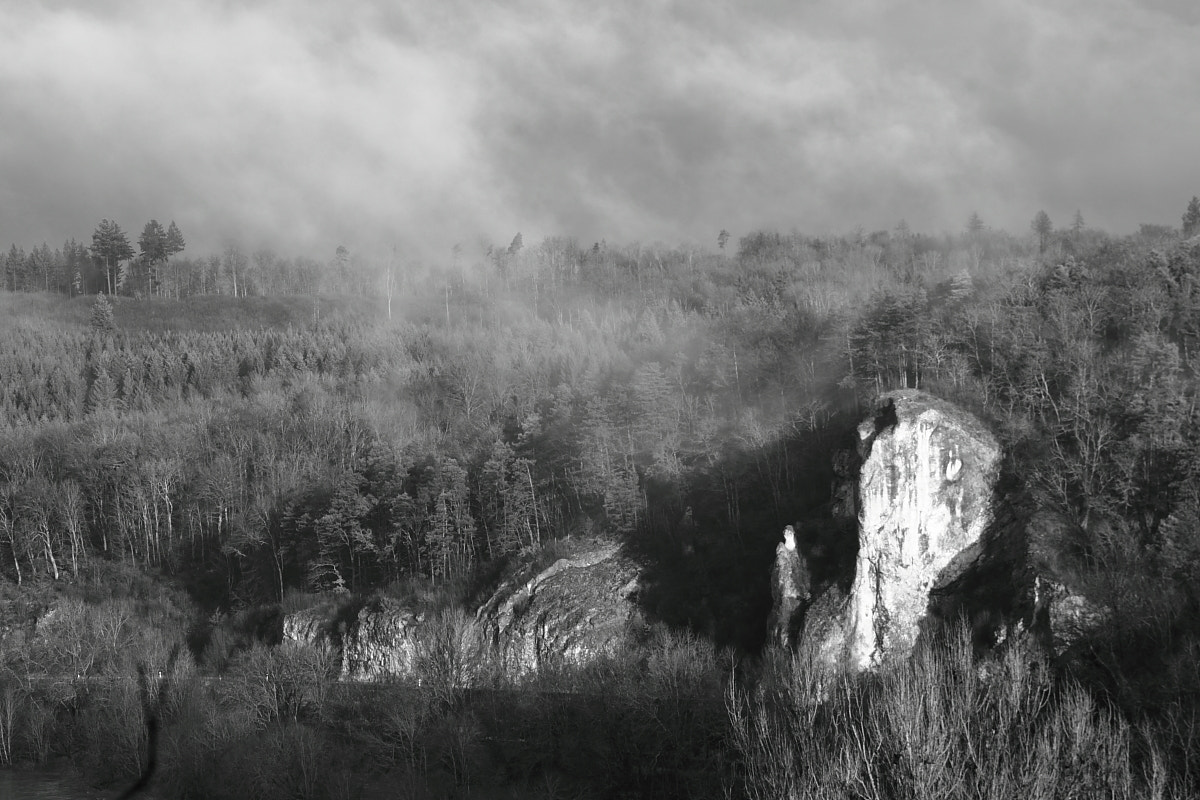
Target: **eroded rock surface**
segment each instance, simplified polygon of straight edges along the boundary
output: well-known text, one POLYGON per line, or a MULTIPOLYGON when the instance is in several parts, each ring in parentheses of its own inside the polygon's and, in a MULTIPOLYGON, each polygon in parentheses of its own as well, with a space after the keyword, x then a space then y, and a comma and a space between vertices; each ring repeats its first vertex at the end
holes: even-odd
MULTIPOLYGON (((585 545, 539 572, 504 582, 455 636, 472 645, 461 654, 467 676, 498 670, 509 678, 521 678, 553 665, 582 665, 616 650, 625 640, 630 619, 637 612, 634 600, 640 569, 614 542, 585 545)), ((340 658, 342 679, 372 681, 419 675, 422 657, 430 652, 438 623, 434 615, 424 615, 392 599, 375 599, 354 613, 328 605, 288 615, 284 621, 285 639, 334 648, 340 658)))
POLYGON ((530 579, 506 583, 477 611, 476 622, 504 672, 513 677, 523 677, 544 668, 563 665, 582 665, 616 651, 625 640, 630 620, 636 612, 634 597, 638 586, 639 566, 625 555, 618 544, 604 543, 592 546, 556 562, 530 579))
POLYGON ((349 614, 344 606, 322 605, 287 615, 283 622, 283 636, 285 640, 331 649, 340 664, 339 674, 342 680, 378 681, 394 677, 408 677, 413 675, 424 618, 397 601, 387 598, 376 598, 349 614))
POLYGON ((783 540, 776 548, 776 557, 772 572, 773 607, 768 630, 773 643, 786 648, 792 645, 801 622, 804 606, 809 601, 810 585, 810 575, 803 555, 798 551, 794 528, 790 524, 784 529, 783 540))
POLYGON ((1109 622, 1109 615, 1106 609, 1090 600, 1084 595, 1057 581, 1039 578, 1035 582, 1035 610, 1045 628, 1051 653, 1056 657, 1061 656, 1073 647, 1076 643, 1099 630, 1109 622))
POLYGON ((916 390, 902 390, 882 395, 875 415, 859 427, 863 461, 858 481, 859 543, 854 580, 848 596, 827 593, 814 602, 803 638, 829 659, 842 661, 852 669, 868 669, 892 655, 907 655, 915 644, 928 604, 931 590, 954 579, 978 557, 980 540, 992 517, 993 489, 998 473, 1001 450, 994 436, 971 415, 942 400, 916 390))

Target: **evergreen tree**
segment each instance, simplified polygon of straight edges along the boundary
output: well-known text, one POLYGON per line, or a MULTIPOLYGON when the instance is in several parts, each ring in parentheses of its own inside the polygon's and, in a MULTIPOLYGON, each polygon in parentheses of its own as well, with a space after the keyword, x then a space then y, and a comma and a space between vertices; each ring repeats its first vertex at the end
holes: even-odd
POLYGON ((98 364, 95 368, 95 376, 88 390, 85 407, 88 413, 92 413, 113 408, 117 401, 117 389, 108 372, 102 364, 98 364))
POLYGON ((1190 237, 1200 232, 1200 198, 1193 196, 1188 205, 1182 219, 1183 233, 1184 237, 1190 237))
POLYGON ((157 220, 152 219, 145 226, 139 240, 139 246, 142 260, 151 263, 166 259, 167 233, 157 220))
POLYGON ((983 232, 985 226, 983 220, 977 212, 972 212, 967 222, 967 232, 971 235, 977 235, 983 232))
POLYGON ((92 255, 98 264, 103 264, 105 270, 108 292, 112 295, 119 265, 124 261, 134 257, 134 252, 125 233, 117 223, 104 218, 93 233, 92 255))
POLYGON ((1071 229, 1073 234, 1080 234, 1086 227, 1086 225, 1080 210, 1077 209, 1074 216, 1071 229))
POLYGON ((23 289, 25 280, 26 256, 24 250, 12 244, 4 262, 5 286, 11 291, 19 291, 23 289))
POLYGON ((157 291, 161 294, 161 278, 159 274, 159 267, 167 259, 167 232, 156 219, 152 219, 145 226, 139 240, 140 258, 146 270, 147 284, 148 293, 153 294, 157 291))
POLYGON ((1039 252, 1045 252, 1051 234, 1053 230, 1053 225, 1047 213, 1043 210, 1039 210, 1032 221, 1031 226, 1032 230, 1037 234, 1039 243, 1039 252))
POLYGON ((173 219, 169 224, 166 232, 165 247, 165 256, 167 259, 185 250, 185 242, 179 228, 173 219))
POLYGON ((115 324, 112 307, 104 293, 99 293, 92 308, 90 324, 93 330, 104 333, 112 332, 115 328, 115 324))

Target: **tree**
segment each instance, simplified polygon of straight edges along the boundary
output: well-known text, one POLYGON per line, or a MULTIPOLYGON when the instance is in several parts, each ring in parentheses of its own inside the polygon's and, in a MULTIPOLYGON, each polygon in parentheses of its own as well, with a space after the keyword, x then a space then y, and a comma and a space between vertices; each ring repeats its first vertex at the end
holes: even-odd
POLYGON ((145 226, 139 240, 139 246, 142 258, 148 262, 156 262, 166 258, 167 233, 157 220, 151 219, 145 226))
POLYGON ((1086 227, 1086 225, 1080 210, 1077 209, 1074 216, 1071 228, 1073 234, 1077 235, 1083 231, 1086 227))
POLYGON ((522 235, 519 231, 514 237, 508 248, 507 252, 511 256, 515 256, 523 248, 523 240, 522 235))
POLYGON ((722 229, 719 233, 717 239, 718 246, 723 252, 730 237, 730 233, 726 229, 722 229))
POLYGON ((97 364, 94 368, 94 377, 88 389, 85 404, 85 410, 89 413, 99 412, 113 408, 117 401, 117 392, 116 387, 104 364, 97 364))
POLYGON ((90 324, 93 329, 102 333, 107 333, 111 332, 115 329, 115 325, 112 308, 105 294, 99 293, 92 308, 90 324))
POLYGON ((1183 230, 1184 237, 1190 237, 1200 232, 1200 198, 1193 196, 1182 218, 1183 230))
MULTIPOLYGON (((393 300, 397 286, 397 281, 395 273, 396 252, 396 248, 393 246, 392 256, 387 265, 384 277, 385 289, 385 294, 387 302, 387 311, 388 319, 392 320, 392 312, 393 300)), ((455 252, 455 258, 457 262, 457 252, 455 252)), ((455 244, 455 248, 460 247, 455 244)))
POLYGON ((26 280, 26 290, 35 290, 39 288, 49 291, 51 279, 54 272, 55 259, 47 244, 43 243, 40 248, 34 248, 28 255, 25 272, 26 280))
POLYGON ((5 287, 12 291, 18 291, 24 288, 24 278, 26 263, 26 256, 24 250, 12 244, 4 262, 5 278, 5 287))
POLYGON ((167 233, 157 220, 152 219, 146 225, 139 239, 139 246, 142 260, 147 270, 148 290, 152 295, 157 289, 161 295, 161 281, 157 270, 158 265, 166 261, 167 233))
POLYGON ((166 232, 165 251, 165 255, 167 259, 185 250, 185 242, 179 228, 173 219, 169 224, 166 232))
POLYGON ((527 459, 517 457, 510 446, 498 439, 493 446, 490 458, 482 467, 479 479, 479 504, 483 513, 482 523, 486 534, 489 555, 495 556, 514 551, 528 545, 532 547, 541 543, 541 528, 532 473, 532 463, 527 459))
MULTIPOLYGON (((169 264, 172 257, 184 251, 185 247, 185 241, 176 223, 172 220, 167 228, 165 238, 163 264, 169 264)), ((178 280, 174 281, 176 288, 176 296, 179 292, 178 280)), ((160 287, 160 294, 163 292, 160 287)), ((168 295, 170 291, 168 288, 168 295)))
POLYGON ((985 224, 980 216, 977 212, 972 212, 968 219, 966 227, 968 234, 974 236, 983 232, 985 228, 985 224))
POLYGON ((92 255, 98 264, 103 264, 106 275, 108 294, 113 294, 113 284, 117 277, 117 270, 122 261, 132 259, 135 255, 126 235, 117 223, 104 218, 93 233, 92 255))
POLYGON ((1038 235, 1039 243, 1039 251, 1044 253, 1049 242, 1049 239, 1053 229, 1052 223, 1047 213, 1043 210, 1038 211, 1031 223, 1031 229, 1038 235))

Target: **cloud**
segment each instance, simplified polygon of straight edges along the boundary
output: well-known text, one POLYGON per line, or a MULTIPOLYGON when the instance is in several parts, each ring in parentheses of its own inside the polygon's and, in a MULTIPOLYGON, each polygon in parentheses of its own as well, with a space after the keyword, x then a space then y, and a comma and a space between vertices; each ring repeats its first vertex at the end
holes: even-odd
POLYGON ((325 258, 339 242, 364 251, 400 246, 440 258, 454 242, 566 233, 587 240, 712 240, 722 227, 739 234, 760 226, 826 231, 893 226, 903 216, 917 229, 958 230, 972 209, 992 223, 1022 230, 1039 207, 1064 220, 1079 207, 1091 223, 1127 229, 1142 221, 1175 222, 1187 198, 1200 191, 1200 164, 1194 156, 1200 57, 1193 48, 1200 16, 1183 0, 1066 0, 1060 3, 880 2, 747 3, 624 0, 610 3, 520 2, 203 2, 196 0, 37 3, 26 0, 0 10, 0 241, 31 245, 88 236, 101 217, 115 218, 135 235, 148 218, 177 219, 196 252, 229 241, 325 258))

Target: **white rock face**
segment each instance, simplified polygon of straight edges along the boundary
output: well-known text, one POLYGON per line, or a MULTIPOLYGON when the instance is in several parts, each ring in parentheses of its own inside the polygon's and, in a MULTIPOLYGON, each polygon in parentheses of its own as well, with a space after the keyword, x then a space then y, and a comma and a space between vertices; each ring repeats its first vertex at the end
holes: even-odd
POLYGON ((398 603, 391 601, 365 607, 359 612, 353 632, 343 643, 342 674, 344 680, 378 681, 396 677, 405 677, 413 674, 417 659, 418 643, 422 618, 398 603))
POLYGON ((331 650, 340 662, 340 676, 341 680, 378 681, 398 677, 407 677, 413 674, 422 619, 400 603, 388 599, 378 598, 359 609, 354 618, 338 624, 338 608, 331 605, 320 606, 288 615, 283 620, 283 639, 331 650))
POLYGON ((1001 453, 995 438, 975 418, 947 403, 915 389, 889 393, 880 398, 880 415, 860 425, 859 434, 866 452, 859 479, 859 548, 852 590, 830 619, 815 624, 818 651, 857 670, 873 667, 889 656, 911 653, 928 606, 930 589, 957 574, 978 555, 980 538, 992 518, 992 495, 1001 453))
POLYGON ((527 581, 504 583, 477 613, 475 622, 506 675, 517 678, 526 677, 546 667, 582 666, 600 657, 613 654, 625 640, 629 621, 636 612, 633 596, 638 588, 639 566, 624 556, 618 544, 598 544, 559 560, 527 581))
MULTIPOLYGON (((600 542, 582 546, 538 573, 515 576, 504 582, 474 616, 466 619, 459 638, 465 679, 490 666, 510 678, 521 679, 548 667, 580 666, 617 651, 626 640, 629 622, 638 609, 634 600, 640 569, 615 543, 600 542)), ((371 681, 420 676, 424 659, 437 647, 438 623, 428 615, 420 615, 396 601, 378 597, 350 617, 329 605, 288 615, 284 621, 284 639, 330 648, 340 657, 342 680, 371 681)))

